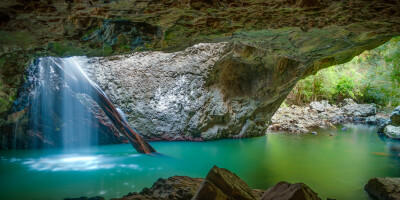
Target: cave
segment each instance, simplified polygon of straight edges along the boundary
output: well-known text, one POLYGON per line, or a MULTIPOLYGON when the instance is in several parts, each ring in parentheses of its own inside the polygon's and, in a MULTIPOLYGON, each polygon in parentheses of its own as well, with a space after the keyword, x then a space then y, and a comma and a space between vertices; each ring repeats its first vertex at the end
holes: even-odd
MULTIPOLYGON (((398 139, 387 132, 396 132, 398 127, 397 108, 379 130, 377 123, 373 126, 344 125, 345 121, 323 122, 337 129, 334 135, 325 127, 314 132, 300 126, 294 127, 276 122, 275 114, 288 119, 288 124, 293 124, 289 115, 295 115, 291 106, 282 111, 282 104, 299 81, 329 67, 347 63, 364 52, 380 47, 400 35, 400 2, 394 0, 376 1, 354 0, 273 0, 269 1, 231 0, 162 0, 158 1, 118 0, 31 1, 14 0, 0 3, 0 170, 4 178, 0 178, 0 187, 9 191, 0 195, 0 199, 54 199, 73 198, 174 199, 299 199, 291 188, 299 188, 312 199, 328 198, 351 199, 385 198, 373 192, 374 181, 400 185, 399 178, 370 180, 364 190, 360 188, 372 177, 400 177, 398 139), (33 173, 26 176, 26 183, 16 180, 26 173, 33 173), (351 164, 365 165, 369 158, 369 164, 358 170, 351 164), (359 142, 346 146, 351 137, 359 142), (25 194, 19 194, 16 190, 30 190, 25 194), (291 163, 277 157, 290 157, 291 163), (371 167, 379 162, 385 162, 380 167, 371 167), (362 146, 370 141, 378 145, 362 146), (301 182, 296 185, 280 181, 301 182), (273 195, 283 191, 281 198, 273 195), (342 169, 335 172, 332 165, 342 169), (314 149, 321 150, 321 154, 314 153, 314 149), (60 192, 63 186, 69 192, 60 192), (205 177, 204 180, 190 177, 205 177), (352 135, 344 133, 350 129, 352 135)), ((363 114, 349 114, 347 121, 369 121, 363 114)), ((327 104, 317 102, 309 106, 314 113, 321 113, 320 107, 327 104)), ((350 109, 343 104, 341 111, 355 113, 356 102, 350 109)))

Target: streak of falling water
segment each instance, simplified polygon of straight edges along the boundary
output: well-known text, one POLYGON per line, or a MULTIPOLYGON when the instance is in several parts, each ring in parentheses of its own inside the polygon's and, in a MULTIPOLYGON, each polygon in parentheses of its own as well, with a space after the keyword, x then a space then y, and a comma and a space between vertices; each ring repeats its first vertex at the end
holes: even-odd
MULTIPOLYGON (((92 134, 92 128, 88 125, 92 124, 91 119, 90 113, 86 110, 79 109, 77 104, 82 102, 76 101, 76 96, 72 96, 68 90, 62 90, 62 117, 63 121, 69 124, 74 124, 75 116, 79 116, 86 120, 82 123, 84 124, 78 123, 78 126, 66 125, 62 127, 63 145, 64 148, 70 148, 76 146, 90 146, 91 140, 91 136, 96 134, 92 134)), ((80 68, 79 63, 79 59, 75 57, 61 59, 60 65, 64 68, 63 79, 69 84, 68 88, 72 85, 78 89, 79 92, 82 87, 86 87, 75 77, 70 75, 68 71, 75 71, 75 73, 84 73, 80 68)))
POLYGON ((37 66, 37 76, 38 82, 35 88, 35 98, 32 102, 31 114, 30 118, 31 122, 30 126, 33 127, 35 133, 43 137, 44 142, 52 143, 56 146, 61 146, 65 149, 70 149, 76 147, 85 147, 97 144, 98 128, 93 113, 89 112, 86 105, 90 101, 86 98, 91 97, 93 101, 94 95, 89 94, 94 91, 88 90, 89 86, 87 81, 81 81, 73 74, 83 74, 87 78, 80 66, 85 63, 85 58, 81 57, 60 58, 47 57, 41 58, 37 66))
POLYGON ((12 144, 14 149, 16 149, 17 142, 18 132, 19 125, 19 121, 18 119, 15 123, 14 131, 13 136, 13 142, 12 144))

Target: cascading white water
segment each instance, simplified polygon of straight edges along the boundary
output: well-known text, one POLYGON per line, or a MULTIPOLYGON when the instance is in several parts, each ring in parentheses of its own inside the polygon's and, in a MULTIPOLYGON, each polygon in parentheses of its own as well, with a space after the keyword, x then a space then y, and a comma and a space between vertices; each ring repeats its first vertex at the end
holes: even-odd
POLYGON ((35 97, 32 101, 30 121, 35 132, 41 133, 44 142, 54 143, 53 146, 60 146, 67 149, 69 148, 89 146, 92 144, 97 144, 98 126, 93 113, 88 111, 88 106, 95 96, 89 93, 94 92, 89 89, 88 82, 82 81, 74 74, 82 74, 83 77, 87 78, 80 66, 85 61, 85 57, 56 58, 50 57, 40 58, 37 68, 38 83, 35 87, 35 97))
MULTIPOLYGON (((63 138, 63 147, 68 148, 76 146, 89 146, 93 142, 98 143, 96 139, 91 137, 96 137, 98 130, 95 128, 90 126, 93 122, 92 123, 90 112, 78 108, 80 107, 76 104, 80 104, 83 103, 75 100, 82 96, 79 93, 72 96, 68 90, 63 90, 61 95, 62 101, 61 103, 62 107, 62 120, 67 123, 74 124, 73 120, 77 119, 73 116, 81 116, 85 121, 82 123, 78 123, 78 126, 63 126, 61 130, 63 138)), ((78 57, 71 57, 67 58, 61 59, 62 63, 60 63, 65 72, 63 74, 63 80, 69 85, 73 84, 73 87, 77 87, 79 92, 84 86, 85 82, 80 82, 77 77, 70 75, 75 73, 68 73, 68 70, 73 71, 76 73, 84 73, 80 67, 80 61, 83 61, 78 57)))
POLYGON ((26 72, 27 80, 20 90, 18 99, 14 103, 14 112, 28 112, 27 117, 29 123, 24 123, 25 131, 21 134, 17 134, 17 129, 15 129, 15 140, 10 142, 16 144, 20 148, 62 147, 68 149, 93 145, 119 143, 129 141, 136 150, 141 153, 153 153, 157 151, 142 138, 140 134, 131 127, 126 119, 122 111, 117 109, 98 85, 97 85, 88 78, 81 67, 89 61, 87 57, 75 57, 65 58, 43 57, 45 58, 36 59, 26 72))

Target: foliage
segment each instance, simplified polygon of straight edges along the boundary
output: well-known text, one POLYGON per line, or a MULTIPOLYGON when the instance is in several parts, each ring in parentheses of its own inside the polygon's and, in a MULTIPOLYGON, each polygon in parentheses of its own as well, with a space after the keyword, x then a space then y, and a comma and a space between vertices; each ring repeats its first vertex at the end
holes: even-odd
POLYGON ((331 67, 326 69, 321 70, 316 74, 299 81, 287 99, 292 103, 301 105, 312 101, 325 99, 332 102, 339 101, 345 98, 352 98, 361 103, 374 103, 383 106, 395 106, 400 104, 400 37, 396 37, 387 43, 373 50, 365 52, 348 63, 331 67))

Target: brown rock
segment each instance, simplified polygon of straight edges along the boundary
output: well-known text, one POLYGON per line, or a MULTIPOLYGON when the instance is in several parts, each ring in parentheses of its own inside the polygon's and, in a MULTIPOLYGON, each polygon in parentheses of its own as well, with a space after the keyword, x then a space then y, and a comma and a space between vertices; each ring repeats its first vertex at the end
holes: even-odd
POLYGON ((379 200, 396 200, 400 199, 400 178, 392 178, 388 177, 384 178, 377 177, 369 180, 367 184, 365 185, 364 189, 373 197, 379 200))
POLYGON ((252 200, 256 199, 254 195, 252 190, 248 186, 248 185, 235 174, 226 169, 220 168, 214 166, 209 172, 207 176, 199 189, 196 194, 193 198, 195 200, 203 200, 208 199, 206 200, 221 199, 235 199, 252 200))
POLYGON ((298 183, 292 184, 282 181, 267 190, 263 195, 261 199, 264 200, 320 200, 317 193, 316 193, 309 187, 303 183, 298 183))
POLYGON ((193 178, 185 176, 174 176, 167 179, 163 179, 161 178, 156 181, 151 188, 145 188, 139 193, 131 193, 121 198, 117 198, 113 200, 143 200, 148 199, 161 200, 165 199, 166 200, 189 200, 196 194, 197 188, 199 188, 203 180, 202 178, 193 178))

